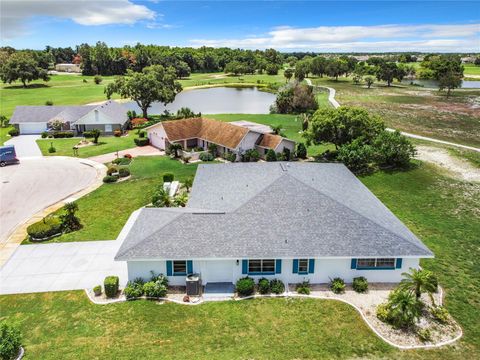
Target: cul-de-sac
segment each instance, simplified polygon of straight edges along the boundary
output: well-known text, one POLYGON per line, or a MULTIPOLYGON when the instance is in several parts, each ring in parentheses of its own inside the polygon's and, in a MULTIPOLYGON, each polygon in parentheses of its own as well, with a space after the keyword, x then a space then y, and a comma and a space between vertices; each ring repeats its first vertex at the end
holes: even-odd
POLYGON ((124 0, 97 1, 29 0, 0 0, 0 359, 472 359, 480 357, 480 18, 478 1, 344 2, 243 1, 189 2, 124 0))

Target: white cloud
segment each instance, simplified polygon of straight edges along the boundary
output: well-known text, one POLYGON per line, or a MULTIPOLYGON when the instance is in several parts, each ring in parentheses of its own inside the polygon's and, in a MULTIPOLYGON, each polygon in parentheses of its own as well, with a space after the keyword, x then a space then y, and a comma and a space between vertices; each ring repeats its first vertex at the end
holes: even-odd
POLYGON ((156 18, 157 14, 145 6, 141 5, 135 4, 128 0, 77 0, 73 1, 63 0, 1 0, 1 12, 0 16, 1 24, 1 35, 2 39, 10 39, 24 35, 33 30, 28 25, 31 18, 37 16, 44 16, 62 19, 70 19, 79 24, 89 26, 115 24, 133 24, 141 20, 148 20, 152 21, 156 18))
POLYGON ((241 39, 194 39, 190 41, 194 46, 230 47, 251 48, 273 48, 285 50, 291 49, 304 50, 331 51, 436 51, 440 52, 457 51, 480 51, 480 24, 450 25, 427 25, 388 25, 366 26, 324 26, 309 28, 296 28, 285 26, 272 29, 266 36, 256 37, 248 37, 241 39))

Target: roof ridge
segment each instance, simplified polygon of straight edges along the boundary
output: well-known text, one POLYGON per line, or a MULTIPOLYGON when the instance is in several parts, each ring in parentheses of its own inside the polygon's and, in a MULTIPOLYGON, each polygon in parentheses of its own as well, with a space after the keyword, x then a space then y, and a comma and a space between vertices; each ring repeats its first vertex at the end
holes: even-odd
MULTIPOLYGON (((404 240, 420 249, 430 251, 428 248, 424 248, 420 247, 418 243, 414 242, 407 238, 387 228, 383 225, 374 220, 367 217, 356 210, 332 197, 324 192, 315 188, 304 181, 290 174, 286 170, 285 174, 295 179, 305 185, 327 197, 333 201, 337 203, 355 213, 361 217, 372 223, 373 223, 387 231, 397 237, 404 240)), ((399 220, 403 226, 404 226, 408 229, 403 223, 399 220)), ((391 209, 386 208, 390 213, 391 209)))

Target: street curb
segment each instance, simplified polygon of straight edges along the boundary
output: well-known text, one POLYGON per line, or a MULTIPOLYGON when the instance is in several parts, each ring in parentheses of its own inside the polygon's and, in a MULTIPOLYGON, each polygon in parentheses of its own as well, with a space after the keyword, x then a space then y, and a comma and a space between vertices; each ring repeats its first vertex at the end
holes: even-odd
MULTIPOLYGON (((62 199, 52 204, 47 206, 42 210, 38 212, 25 221, 17 225, 15 229, 9 234, 6 242, 0 243, 0 269, 6 264, 17 248, 27 236, 27 227, 32 224, 39 221, 49 214, 63 207, 72 197, 79 198, 99 188, 103 183, 103 178, 106 174, 107 169, 105 165, 86 159, 76 159, 81 163, 87 166, 93 167, 96 171, 96 177, 92 183, 87 187, 79 191, 69 194, 62 199)), ((57 158, 71 158, 73 157, 60 156, 57 158)))

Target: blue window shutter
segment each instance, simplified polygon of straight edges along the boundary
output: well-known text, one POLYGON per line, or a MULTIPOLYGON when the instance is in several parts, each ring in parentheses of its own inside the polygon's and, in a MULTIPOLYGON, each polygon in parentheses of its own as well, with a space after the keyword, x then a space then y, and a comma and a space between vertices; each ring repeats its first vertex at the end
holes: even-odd
POLYGON ((187 263, 187 274, 192 274, 193 272, 193 264, 192 260, 188 260, 187 263))
POLYGON ((298 269, 299 263, 298 259, 293 259, 293 268, 292 272, 296 274, 298 273, 298 269))
POLYGON ((402 268, 402 258, 397 258, 396 261, 396 268, 398 269, 402 268))
POLYGON ((280 259, 276 259, 275 273, 280 274, 282 269, 282 260, 280 259))
POLYGON ((314 273, 315 265, 315 259, 309 259, 309 262, 308 273, 314 273))
POLYGON ((356 269, 357 265, 357 260, 356 258, 352 258, 351 261, 351 269, 356 269))
POLYGON ((248 260, 242 260, 242 274, 248 274, 248 260))
POLYGON ((166 261, 167 275, 168 276, 172 276, 173 274, 173 266, 172 261, 166 261))

